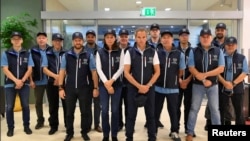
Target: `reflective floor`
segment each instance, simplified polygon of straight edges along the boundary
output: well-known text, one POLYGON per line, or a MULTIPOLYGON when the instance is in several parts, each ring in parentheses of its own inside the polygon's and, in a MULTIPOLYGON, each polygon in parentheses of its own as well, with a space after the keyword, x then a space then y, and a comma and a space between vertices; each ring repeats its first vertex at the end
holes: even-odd
MULTIPOLYGON (((22 119, 22 112, 15 112, 15 128, 13 137, 7 137, 6 132, 7 132, 6 119, 4 118, 1 119, 1 137, 0 141, 63 141, 65 137, 65 129, 63 123, 62 109, 60 106, 60 122, 59 131, 52 135, 48 135, 49 128, 48 119, 45 123, 45 127, 39 130, 35 130, 36 118, 36 114, 34 105, 30 105, 31 113, 31 128, 34 134, 27 135, 23 132, 22 119)), ((136 141, 147 141, 147 133, 144 127, 145 120, 144 109, 140 108, 138 112, 135 128, 134 139, 136 141)), ((195 131, 197 136, 193 141, 207 141, 207 133, 204 129, 205 122, 204 115, 206 101, 204 101, 201 107, 198 118, 195 131)), ((170 123, 166 105, 165 105, 161 116, 161 120, 164 125, 164 128, 158 130, 157 141, 173 141, 168 135, 170 131, 170 123)), ((74 137, 71 141, 82 141, 80 130, 80 115, 79 108, 77 108, 75 114, 75 123, 74 121, 75 127, 75 132, 74 137)), ((89 134, 92 141, 101 141, 103 136, 102 137, 102 133, 99 133, 94 130, 92 130, 89 134)), ((179 134, 183 141, 185 141, 185 138, 183 122, 183 116, 182 118, 180 130, 180 134, 179 134)), ((119 141, 125 141, 125 129, 124 129, 118 133, 118 137, 119 141)), ((47 120, 49 115, 48 112, 48 106, 44 104, 44 111, 45 117, 47 120)))

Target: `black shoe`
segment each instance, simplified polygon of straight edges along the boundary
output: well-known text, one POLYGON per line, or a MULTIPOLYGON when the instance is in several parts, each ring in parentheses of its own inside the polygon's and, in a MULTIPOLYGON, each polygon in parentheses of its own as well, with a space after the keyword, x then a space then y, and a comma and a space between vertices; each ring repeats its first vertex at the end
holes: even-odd
POLYGON ((5 115, 5 114, 3 113, 1 114, 4 119, 5 115))
POLYGON ((112 141, 118 141, 117 137, 112 137, 112 141))
POLYGON ((145 123, 144 128, 147 128, 147 123, 145 123))
POLYGON ((164 128, 164 126, 159 120, 158 122, 158 127, 163 128, 164 128))
POLYGON ((86 141, 89 141, 90 139, 88 135, 86 134, 82 134, 82 138, 86 141))
POLYGON ((51 128, 48 133, 49 135, 53 135, 56 131, 57 132, 58 129, 52 128, 51 128))
POLYGON ((35 129, 42 129, 40 128, 44 127, 44 123, 37 123, 35 127, 35 129))
POLYGON ((66 136, 64 140, 65 141, 70 141, 73 137, 73 135, 66 135, 66 136))
POLYGON ((14 134, 14 129, 8 129, 7 135, 8 137, 12 137, 14 134))
POLYGON ((109 141, 109 137, 103 137, 103 140, 101 141, 109 141))
POLYGON ((30 134, 32 134, 32 130, 28 127, 25 127, 24 130, 25 133, 29 135, 30 134))
POLYGON ((208 126, 211 125, 211 120, 206 120, 206 124, 204 128, 205 131, 208 131, 208 126))

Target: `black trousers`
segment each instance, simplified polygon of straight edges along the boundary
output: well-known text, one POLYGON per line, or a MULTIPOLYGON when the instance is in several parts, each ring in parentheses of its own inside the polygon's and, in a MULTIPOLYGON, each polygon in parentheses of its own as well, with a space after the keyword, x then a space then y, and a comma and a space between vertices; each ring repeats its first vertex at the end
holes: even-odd
POLYGON ((236 93, 231 96, 228 96, 224 94, 221 95, 221 100, 220 102, 221 106, 220 110, 222 123, 224 123, 225 115, 227 111, 227 107, 229 106, 229 101, 231 98, 233 109, 234 107, 235 115, 235 119, 236 117, 235 124, 238 125, 245 125, 245 122, 243 110, 243 100, 244 96, 243 93, 236 93))
POLYGON ((100 115, 101 111, 100 100, 100 96, 96 97, 93 97, 93 83, 91 82, 89 86, 90 90, 89 93, 89 97, 92 97, 90 101, 89 100, 91 107, 88 112, 89 116, 90 115, 88 120, 87 120, 88 122, 88 126, 90 130, 92 125, 93 119, 93 115, 92 104, 93 101, 94 105, 94 128, 98 127, 100 123, 100 115))
MULTIPOLYGON (((58 111, 59 109, 59 98, 60 100, 59 95, 58 86, 54 86, 53 83, 54 82, 48 82, 47 87, 47 97, 49 104, 49 112, 50 116, 49 119, 49 123, 50 127, 54 129, 58 129, 59 121, 58 111)), ((61 99, 62 107, 63 107, 64 123, 65 128, 66 126, 66 104, 64 99, 61 99)))
POLYGON ((126 119, 128 114, 128 111, 127 104, 128 106, 127 101, 127 87, 125 86, 123 86, 122 89, 120 101, 119 110, 119 127, 121 127, 126 123, 126 119), (123 122, 123 109, 122 107, 124 103, 124 110, 125 112, 124 111, 125 122, 123 122))
POLYGON ((88 120, 90 116, 88 113, 88 112, 91 107, 90 102, 92 98, 89 94, 89 86, 85 86, 80 88, 68 87, 66 85, 65 90, 66 96, 65 100, 67 109, 66 116, 66 125, 67 130, 66 131, 68 135, 73 135, 74 133, 74 126, 73 128, 74 122, 74 116, 76 105, 77 100, 79 101, 79 105, 81 116, 81 124, 80 124, 82 131, 81 129, 81 134, 87 134, 87 133, 89 129, 88 124, 88 120))
MULTIPOLYGON (((178 121, 177 115, 178 116, 177 112, 178 108, 178 103, 179 95, 178 93, 168 94, 163 94, 156 92, 155 93, 155 121, 158 121, 160 117, 160 114, 162 110, 164 103, 166 97, 167 103, 167 109, 169 114, 171 126, 170 129, 171 132, 175 132, 179 133, 178 126, 179 122, 178 121)), ((156 134, 158 130, 158 128, 157 127, 156 130, 156 134)))
MULTIPOLYGON (((137 114, 138 108, 136 104, 135 98, 138 93, 138 89, 136 87, 132 86, 128 86, 127 100, 128 108, 128 115, 126 121, 126 134, 125 132, 126 137, 126 141, 133 141, 134 128, 137 114)), ((155 118, 155 96, 154 87, 151 87, 147 93, 146 92, 147 98, 146 102, 144 106, 144 107, 146 118, 147 125, 148 141, 156 141, 156 136, 155 131, 156 133, 155 118)), ((137 139, 136 139, 134 140, 139 140, 137 139)))
POLYGON ((189 86, 185 89, 181 89, 180 87, 179 91, 179 95, 178 108, 178 112, 177 110, 178 116, 179 126, 180 128, 181 109, 182 101, 183 99, 184 109, 184 127, 186 132, 187 130, 187 124, 189 112, 191 107, 192 95, 192 85, 187 85, 189 86))

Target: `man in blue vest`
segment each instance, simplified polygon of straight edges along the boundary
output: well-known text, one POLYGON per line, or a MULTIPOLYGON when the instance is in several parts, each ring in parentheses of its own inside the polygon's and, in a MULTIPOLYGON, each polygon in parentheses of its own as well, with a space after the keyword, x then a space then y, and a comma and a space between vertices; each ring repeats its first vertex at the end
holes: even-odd
POLYGON ((220 97, 221 101, 220 102, 221 106, 220 110, 221 114, 221 121, 224 122, 227 110, 227 107, 229 107, 229 100, 231 99, 233 107, 235 110, 235 115, 236 119, 235 121, 235 125, 245 125, 245 121, 243 109, 244 95, 244 79, 247 75, 248 71, 248 67, 246 59, 247 58, 243 55, 238 53, 237 50, 237 39, 234 37, 228 37, 225 42, 225 70, 220 76, 219 74, 219 79, 222 89, 221 88, 222 93, 220 97))
POLYGON ((44 57, 46 53, 46 50, 50 48, 50 47, 47 43, 47 34, 44 32, 38 32, 36 37, 37 45, 33 46, 30 50, 31 55, 34 62, 34 66, 32 71, 32 75, 30 77, 30 87, 34 89, 35 101, 35 106, 37 117, 37 123, 35 127, 35 129, 39 129, 43 127, 44 127, 44 123, 43 106, 43 99, 46 88, 47 82, 47 76, 43 73, 42 62, 44 57))
POLYGON ((98 80, 96 69, 94 56, 90 53, 85 50, 83 46, 83 42, 84 42, 82 33, 78 32, 74 32, 72 36, 73 47, 63 55, 60 68, 59 75, 59 94, 60 98, 65 99, 67 109, 66 116, 66 132, 67 134, 64 141, 69 141, 73 138, 74 132, 74 115, 77 99, 79 102, 79 106, 81 114, 81 133, 84 140, 86 141, 91 140, 87 134, 89 131, 88 120, 90 116, 88 112, 92 105, 88 102, 93 98, 89 95, 89 91, 92 90, 93 92, 93 96, 96 97, 99 95, 98 80), (90 88, 89 78, 93 80, 93 87, 95 88, 91 89, 90 88), (65 75, 67 77, 66 81, 64 86, 65 75))
MULTIPOLYGON (((96 34, 94 30, 88 30, 86 33, 86 40, 87 42, 85 46, 86 51, 94 55, 94 57, 95 57, 97 50, 101 48, 96 44, 96 34)), ((100 98, 99 96, 97 97, 93 97, 94 107, 94 130, 98 132, 102 132, 102 128, 100 126, 100 115, 101 111, 100 102, 100 98)), ((88 121, 89 125, 89 129, 91 129, 92 121, 92 107, 89 112, 90 116, 88 121)), ((90 86, 92 90, 93 88, 93 83, 90 78, 90 86)), ((92 93, 92 91, 90 91, 90 95, 93 96, 92 93)), ((92 105, 92 98, 90 102, 92 105)))
POLYGON ((156 141, 156 131, 154 109, 155 111, 155 97, 154 84, 158 78, 160 74, 159 59, 156 50, 151 47, 147 45, 147 33, 146 29, 142 28, 138 28, 135 32, 135 39, 136 41, 133 48, 130 48, 126 53, 124 60, 124 72, 125 78, 129 81, 128 86, 127 100, 128 108, 128 115, 126 123, 126 141, 133 141, 134 128, 137 114, 138 107, 144 107, 145 110, 148 135, 148 141, 156 141))
MULTIPOLYGON (((119 109, 119 131, 123 128, 124 124, 126 124, 127 115, 128 111, 127 104, 127 84, 128 82, 124 76, 124 73, 122 73, 122 75, 120 77, 122 80, 123 85, 121 95, 119 109), (124 116, 123 115, 123 108, 122 108, 124 105, 124 116), (124 118, 124 121, 126 122, 123 122, 123 116, 124 118)), ((127 50, 131 47, 129 44, 129 31, 125 29, 121 29, 119 32, 119 43, 118 43, 120 48, 124 51, 124 55, 125 54, 127 50)))
POLYGON ((6 78, 5 79, 5 83, 4 87, 6 100, 6 106, 7 104, 6 111, 7 123, 8 127, 7 136, 10 137, 14 135, 14 111, 13 113, 15 102, 16 94, 18 93, 20 98, 21 106, 22 104, 22 109, 24 132, 27 134, 32 134, 32 132, 29 126, 30 126, 30 119, 29 98, 30 91, 28 79, 32 71, 32 66, 35 66, 34 65, 33 61, 29 52, 25 50, 22 46, 23 40, 22 34, 19 32, 13 32, 11 35, 11 39, 12 47, 6 51, 2 53, 1 62, 1 66, 6 78))
MULTIPOLYGON (((173 46, 173 34, 170 30, 165 30, 161 32, 161 45, 160 43, 162 49, 158 49, 157 53, 158 53, 160 64, 160 71, 161 69, 160 75, 158 79, 155 84, 155 116, 156 124, 157 126, 157 121, 159 121, 160 116, 160 112, 161 114, 165 99, 167 100, 167 109, 169 114, 171 125, 170 132, 169 136, 175 141, 181 141, 179 134, 178 106, 179 104, 179 84, 183 81, 181 78, 183 74, 184 69, 186 68, 185 61, 185 57, 183 53, 173 46)), ((157 127, 156 129, 156 133, 157 133, 158 129, 157 127)))
MULTIPOLYGON (((49 104, 49 112, 50 116, 49 119, 50 129, 48 133, 50 135, 54 134, 58 129, 59 124, 59 120, 58 113, 59 108, 58 81, 59 73, 61 58, 65 51, 62 47, 63 38, 61 34, 55 32, 52 36, 52 44, 53 46, 47 50, 42 63, 43 71, 48 77, 47 92, 47 96, 49 104)), ((63 110, 64 120, 64 124, 66 128, 66 109, 65 100, 61 99, 63 110)))
POLYGON ((211 112, 211 117, 212 125, 220 125, 221 123, 219 107, 219 101, 217 76, 223 72, 225 64, 223 53, 221 49, 215 47, 211 44, 212 38, 211 30, 205 28, 200 31, 200 42, 194 50, 190 51, 188 64, 190 72, 194 77, 193 81, 192 96, 192 101, 191 108, 189 114, 187 126, 187 132, 186 141, 192 141, 198 113, 205 93, 207 95, 208 101, 208 105, 211 112))

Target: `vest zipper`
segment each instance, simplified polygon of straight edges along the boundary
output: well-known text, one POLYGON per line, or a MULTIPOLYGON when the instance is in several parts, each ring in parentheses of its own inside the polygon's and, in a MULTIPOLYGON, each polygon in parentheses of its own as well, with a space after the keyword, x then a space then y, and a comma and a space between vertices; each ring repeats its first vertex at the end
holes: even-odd
POLYGON ((167 65, 168 61, 168 57, 166 57, 165 67, 164 76, 164 86, 163 86, 165 89, 166 85, 166 75, 167 69, 168 63, 167 65))
POLYGON ((111 53, 109 51, 109 81, 111 78, 111 69, 112 65, 111 67, 112 63, 111 60, 112 62, 111 57, 111 53))
POLYGON ((77 84, 78 72, 78 65, 79 59, 77 57, 76 64, 76 73, 75 77, 76 75, 75 80, 75 88, 77 88, 77 84))
POLYGON ((143 58, 143 52, 141 55, 141 67, 142 71, 141 76, 141 85, 143 85, 143 75, 144 71, 143 73, 144 68, 143 65, 144 61, 143 58))
POLYGON ((41 63, 42 65, 42 56, 40 59, 40 81, 43 79, 42 74, 43 71, 42 70, 41 63))
POLYGON ((20 63, 19 54, 17 57, 17 77, 19 80, 19 61, 20 63))

